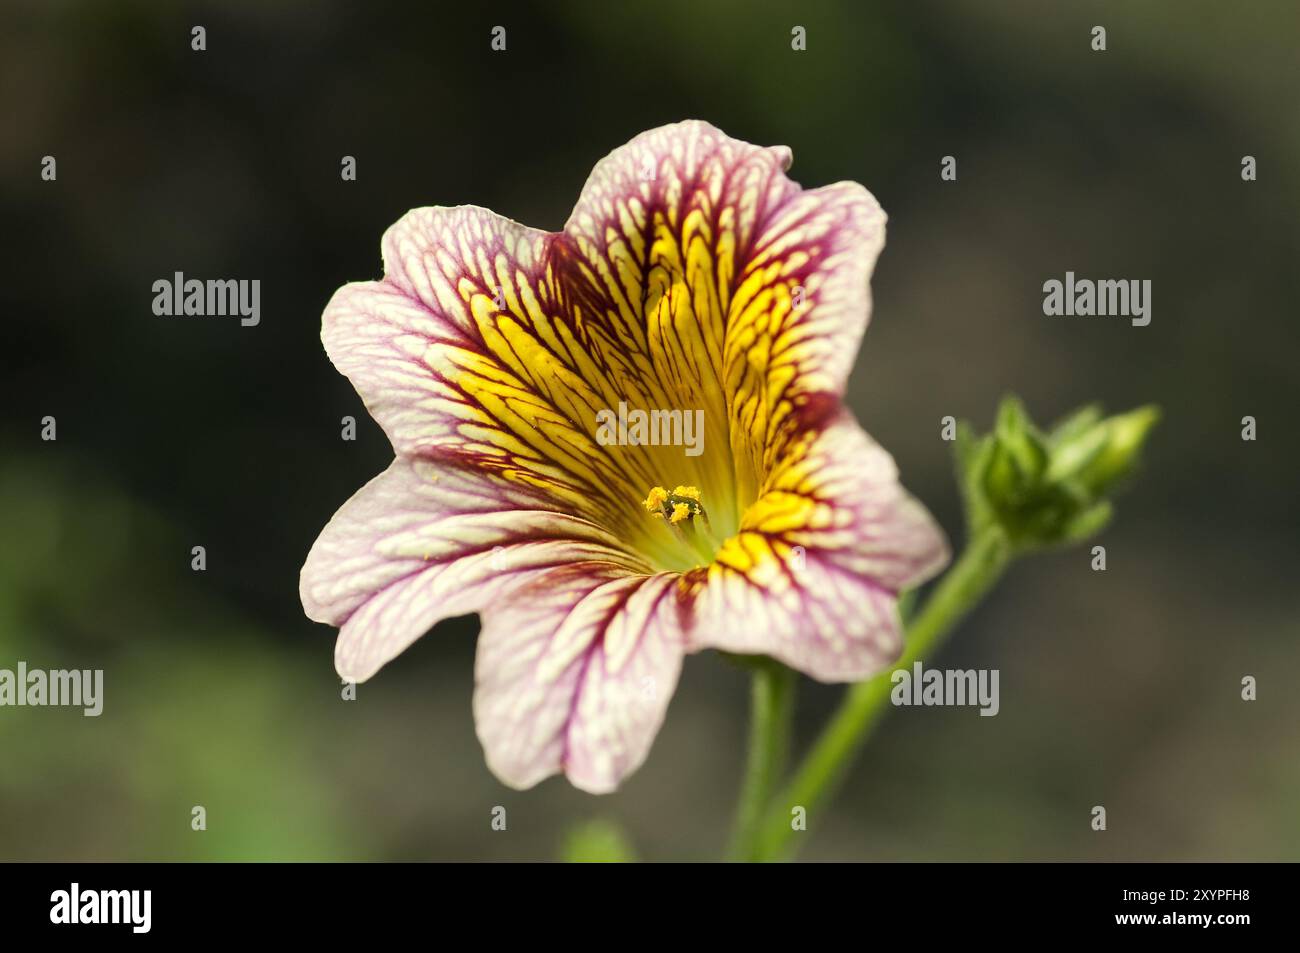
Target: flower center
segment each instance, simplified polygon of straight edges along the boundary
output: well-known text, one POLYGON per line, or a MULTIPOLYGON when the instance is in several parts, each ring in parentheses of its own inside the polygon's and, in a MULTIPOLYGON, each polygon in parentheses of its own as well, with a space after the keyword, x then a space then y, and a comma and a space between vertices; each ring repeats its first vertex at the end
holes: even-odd
POLYGON ((686 549, 683 562, 679 568, 692 568, 701 557, 705 565, 711 562, 718 546, 706 511, 700 499, 700 492, 695 486, 679 486, 670 492, 659 486, 652 487, 642 505, 655 519, 662 520, 664 525, 686 549))

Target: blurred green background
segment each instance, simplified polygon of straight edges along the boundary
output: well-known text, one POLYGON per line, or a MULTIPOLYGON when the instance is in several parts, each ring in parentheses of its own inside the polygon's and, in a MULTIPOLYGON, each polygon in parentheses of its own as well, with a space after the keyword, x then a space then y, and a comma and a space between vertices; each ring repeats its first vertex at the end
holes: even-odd
MULTIPOLYGON (((988 426, 999 395, 1015 390, 1044 422, 1093 399, 1116 411, 1153 401, 1165 409, 1142 475, 1103 538, 1110 569, 1094 574, 1084 548, 1022 562, 933 663, 1001 669, 1001 714, 981 719, 972 708, 892 710, 828 817, 812 818, 804 859, 1300 859, 1300 802, 1295 441, 1300 171, 1300 7, 1290 2, 1043 3, 954 0, 939 3, 549 2, 477 13, 470 5, 318 2, 106 3, 9 0, 0 14, 0 201, 6 233, 0 324, 0 666, 104 668, 105 712, 96 720, 69 709, 0 709, 0 859, 541 859, 558 857, 566 830, 589 818, 615 818, 644 859, 714 858, 724 845, 741 769, 746 675, 713 654, 692 657, 649 761, 617 795, 594 799, 553 778, 528 794, 505 790, 486 771, 470 717, 475 620, 444 623, 345 702, 332 666, 333 631, 302 617, 296 573, 332 511, 390 460, 390 447, 318 343, 320 310, 339 284, 378 276, 380 233, 413 205, 476 203, 538 227, 559 228, 594 162, 644 128, 696 116, 753 143, 791 145, 794 178, 810 187, 848 178, 868 185, 892 216, 874 283, 876 310, 849 392, 857 417, 897 458, 905 480, 960 543, 960 511, 939 420, 949 414, 988 426), (262 279, 262 324, 153 316, 151 282, 173 273, 262 279), (1041 283, 1064 274, 1153 280, 1153 323, 1043 317, 1041 283), (338 439, 343 414, 363 421, 355 444, 338 439), (357 156, 358 182, 339 181, 340 156, 357 156), (958 182, 939 181, 941 156, 957 156, 958 182), (1259 701, 1238 699, 1244 674, 1259 678, 1259 701), (208 571, 190 571, 190 546, 207 546, 208 571), (1257 156, 1259 181, 1241 182, 1241 156, 1257 156), (1109 831, 1090 831, 1092 805, 1107 806, 1109 831), (206 26, 208 51, 190 52, 191 25, 206 26), (58 442, 40 441, 42 416, 58 418, 58 442), (1259 419, 1259 440, 1240 440, 1241 416, 1259 419), (1108 51, 1090 50, 1092 25, 1108 28, 1108 51), (507 26, 507 52, 488 49, 495 24, 507 26), (57 183, 38 177, 45 154, 58 158, 57 183), (790 51, 793 25, 807 27, 808 51, 790 51), (191 806, 207 808, 208 831, 190 830, 191 806), (508 830, 490 829, 494 806, 507 807, 508 830)), ((806 743, 842 691, 803 680, 797 732, 806 743)))

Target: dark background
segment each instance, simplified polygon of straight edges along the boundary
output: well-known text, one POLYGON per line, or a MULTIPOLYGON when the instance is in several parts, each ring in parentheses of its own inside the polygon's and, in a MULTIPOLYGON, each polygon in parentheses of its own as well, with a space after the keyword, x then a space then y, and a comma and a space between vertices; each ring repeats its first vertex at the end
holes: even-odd
MULTIPOLYGON (((380 275, 379 236, 411 206, 476 203, 537 227, 560 228, 594 162, 644 128, 702 117, 739 139, 794 148, 793 178, 810 187, 848 178, 866 184, 892 216, 874 287, 876 310, 849 391, 858 418, 897 458, 905 481, 960 543, 961 516, 939 420, 949 414, 987 426, 1000 395, 1017 391, 1041 421, 1095 399, 1116 411, 1153 401, 1164 409, 1143 473, 1102 538, 1110 569, 1094 574, 1084 548, 1022 562, 936 661, 1001 669, 1001 715, 982 719, 971 709, 899 709, 887 717, 829 816, 812 820, 806 859, 1295 859, 1300 856, 1295 377, 1300 238, 1300 7, 1290 2, 1045 3, 962 0, 941 3, 549 2, 517 7, 369 2, 81 3, 8 0, 0 18, 0 206, 6 239, 0 298, 0 666, 105 668, 105 714, 93 720, 72 709, 0 709, 0 859, 525 859, 558 857, 567 829, 590 817, 617 818, 645 859, 715 857, 725 840, 743 753, 746 676, 713 654, 693 657, 647 765, 617 794, 597 800, 553 779, 526 795, 502 788, 486 770, 470 718, 474 619, 444 623, 344 703, 332 665, 333 632, 302 617, 296 573, 332 510, 388 463, 392 450, 319 346, 319 312, 339 284, 380 275), (1153 322, 1043 316, 1041 283, 1070 270, 1082 276, 1153 280, 1153 322), (261 326, 243 329, 236 318, 155 318, 151 283, 173 274, 262 280, 261 326), (958 182, 939 181, 941 156, 957 156, 958 182), (1244 674, 1259 678, 1259 701, 1239 700, 1244 674), (344 414, 359 417, 357 442, 339 440, 344 414), (358 181, 340 181, 341 156, 357 156, 358 181), (190 546, 207 547, 207 572, 190 571, 190 546), (1259 181, 1241 181, 1241 156, 1258 158, 1259 181), (190 831, 191 806, 207 807, 208 831, 190 831), (1094 804, 1107 806, 1109 831, 1089 829, 1094 804), (790 51, 792 25, 807 27, 808 51, 790 51), (40 441, 42 416, 57 417, 58 442, 40 441), (1092 25, 1108 28, 1108 51, 1090 50, 1092 25), (190 51, 192 25, 207 27, 207 52, 190 51), (41 156, 57 157, 58 181, 40 180, 41 156), (1242 416, 1258 418, 1259 440, 1240 440, 1242 416), (508 831, 489 829, 493 806, 508 808, 508 831), (495 24, 507 26, 507 52, 488 47, 495 24)), ((809 739, 842 690, 802 681, 798 738, 809 739)))

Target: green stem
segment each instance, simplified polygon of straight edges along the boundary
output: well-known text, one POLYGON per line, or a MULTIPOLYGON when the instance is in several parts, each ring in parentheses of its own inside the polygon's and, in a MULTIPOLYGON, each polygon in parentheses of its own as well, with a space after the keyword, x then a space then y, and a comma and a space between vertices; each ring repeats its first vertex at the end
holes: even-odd
POLYGON ((731 860, 754 860, 755 841, 764 812, 785 768, 787 758, 795 688, 795 673, 787 667, 769 659, 755 660, 751 688, 751 718, 746 766, 729 854, 731 860))
POLYGON ((833 794, 885 708, 892 687, 891 672, 908 666, 936 648, 946 634, 970 611, 1000 578, 1010 561, 1011 550, 1004 534, 995 528, 985 530, 971 539, 961 557, 948 571, 921 610, 905 628, 905 653, 893 668, 868 680, 851 686, 839 708, 788 785, 769 805, 755 836, 751 860, 783 860, 795 853, 790 841, 795 831, 792 821, 794 807, 803 807, 805 817, 817 817, 833 794))

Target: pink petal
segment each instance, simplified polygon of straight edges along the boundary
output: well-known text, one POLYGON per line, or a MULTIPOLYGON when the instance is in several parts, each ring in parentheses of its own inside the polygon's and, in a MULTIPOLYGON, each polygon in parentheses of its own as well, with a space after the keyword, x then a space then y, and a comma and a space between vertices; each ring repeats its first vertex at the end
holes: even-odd
POLYGON ((710 647, 736 653, 769 655, 821 681, 852 681, 868 678, 895 660, 901 651, 901 633, 896 606, 898 592, 928 579, 948 561, 946 538, 925 509, 901 488, 893 460, 845 413, 814 435, 801 435, 766 482, 758 502, 746 512, 739 535, 725 543, 711 566, 686 577, 693 599, 692 649, 710 647))
POLYGON ((677 575, 623 576, 605 567, 574 565, 542 574, 485 613, 476 664, 475 721, 490 769, 505 783, 522 790, 561 770, 578 787, 595 794, 611 791, 645 760, 677 682, 683 649, 676 593, 677 575))
POLYGON ((533 505, 522 491, 505 483, 416 460, 397 458, 389 469, 366 485, 337 512, 314 545, 301 572, 300 593, 308 617, 340 627, 335 656, 337 670, 344 679, 360 681, 369 677, 443 618, 482 610, 502 593, 540 571, 578 561, 596 561, 629 572, 644 571, 644 563, 624 552, 618 539, 583 519, 533 505))

